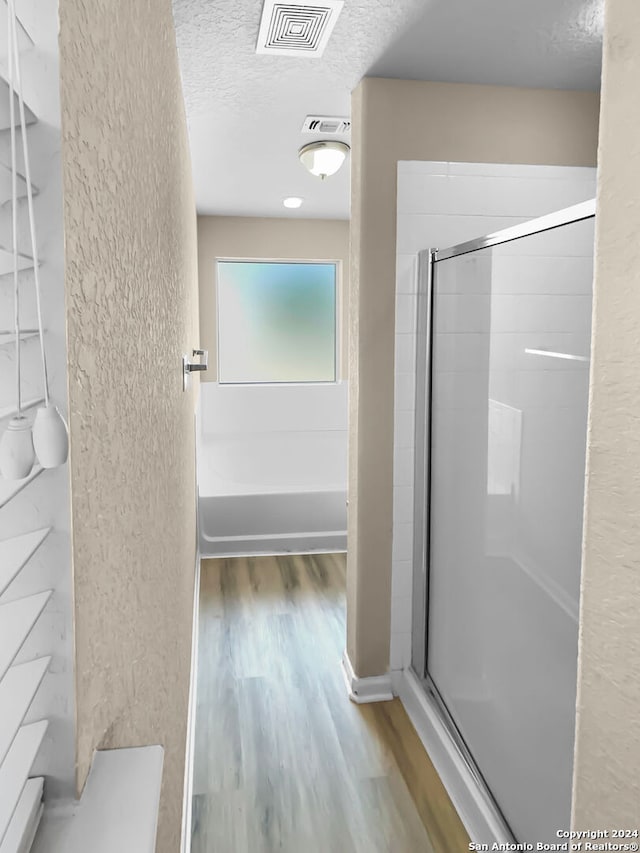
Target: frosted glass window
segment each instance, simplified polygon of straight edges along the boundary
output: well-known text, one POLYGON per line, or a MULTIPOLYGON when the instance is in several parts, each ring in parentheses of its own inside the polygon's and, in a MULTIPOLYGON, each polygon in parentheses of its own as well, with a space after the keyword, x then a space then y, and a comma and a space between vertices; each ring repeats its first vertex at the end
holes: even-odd
POLYGON ((218 360, 219 382, 226 383, 332 382, 336 380, 336 263, 217 261, 218 324, 218 360))

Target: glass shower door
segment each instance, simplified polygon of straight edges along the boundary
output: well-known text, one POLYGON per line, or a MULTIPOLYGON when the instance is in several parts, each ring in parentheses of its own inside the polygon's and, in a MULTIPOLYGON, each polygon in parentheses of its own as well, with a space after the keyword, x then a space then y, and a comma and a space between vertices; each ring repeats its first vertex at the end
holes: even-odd
POLYGON ((556 830, 569 827, 575 715, 579 590, 588 395, 594 219, 590 218, 492 247, 437 260, 433 266, 431 351, 428 588, 426 668, 430 683, 445 706, 514 837, 521 842, 554 841, 556 830))

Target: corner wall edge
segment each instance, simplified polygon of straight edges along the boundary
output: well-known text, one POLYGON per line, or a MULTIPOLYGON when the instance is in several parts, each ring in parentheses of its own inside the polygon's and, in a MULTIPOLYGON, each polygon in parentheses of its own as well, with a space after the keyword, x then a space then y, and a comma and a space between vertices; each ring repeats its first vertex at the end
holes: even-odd
POLYGON ((341 668, 349 698, 353 702, 357 704, 390 701, 394 698, 391 672, 383 675, 361 678, 356 676, 349 657, 345 649, 341 661, 341 668))

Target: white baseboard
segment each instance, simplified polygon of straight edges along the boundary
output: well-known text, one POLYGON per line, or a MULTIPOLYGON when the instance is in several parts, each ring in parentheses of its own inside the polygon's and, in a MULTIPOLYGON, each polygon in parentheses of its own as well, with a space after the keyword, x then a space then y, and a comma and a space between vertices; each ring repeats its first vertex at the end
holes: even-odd
POLYGON ((390 673, 380 676, 360 678, 355 675, 349 656, 345 650, 342 657, 341 667, 349 697, 354 703, 359 704, 388 701, 394 698, 390 673))
POLYGON ((413 672, 408 669, 403 671, 399 683, 398 695, 431 760, 447 791, 452 802, 470 837, 474 842, 487 843, 512 843, 513 839, 492 806, 485 792, 481 789, 445 725, 442 721, 438 711, 413 672))
POLYGON ((180 853, 189 853, 191 846, 192 822, 193 777, 194 769, 195 727, 197 688, 199 622, 200 587, 201 569, 201 557, 199 549, 196 544, 196 560, 194 578, 194 590, 191 661, 189 691, 187 729, 185 766, 181 842, 180 853))
POLYGON ((202 560, 209 559, 222 559, 239 557, 246 558, 268 556, 317 555, 342 553, 347 554, 346 547, 325 547, 324 545, 317 548, 297 548, 293 551, 289 550, 284 550, 270 549, 250 551, 249 550, 235 551, 226 553, 200 552, 200 557, 202 560))
POLYGON ((202 537, 200 547, 202 559, 283 555, 335 553, 346 553, 346 535, 330 536, 322 534, 309 536, 296 534, 296 538, 262 536, 258 537, 237 537, 237 541, 221 540, 215 542, 202 537))

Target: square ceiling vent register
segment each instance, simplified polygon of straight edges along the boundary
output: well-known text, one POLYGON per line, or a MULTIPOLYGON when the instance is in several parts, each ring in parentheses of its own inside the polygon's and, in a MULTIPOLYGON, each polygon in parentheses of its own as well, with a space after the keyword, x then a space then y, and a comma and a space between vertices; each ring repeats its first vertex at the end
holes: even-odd
POLYGON ((319 57, 323 54, 336 22, 344 4, 344 0, 326 0, 310 5, 279 0, 265 0, 256 49, 256 53, 281 55, 319 57))

